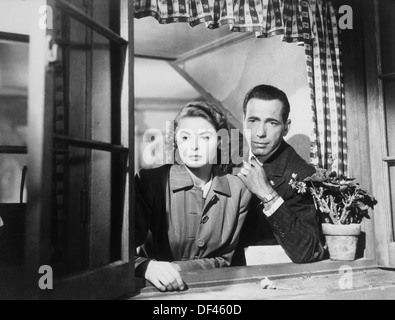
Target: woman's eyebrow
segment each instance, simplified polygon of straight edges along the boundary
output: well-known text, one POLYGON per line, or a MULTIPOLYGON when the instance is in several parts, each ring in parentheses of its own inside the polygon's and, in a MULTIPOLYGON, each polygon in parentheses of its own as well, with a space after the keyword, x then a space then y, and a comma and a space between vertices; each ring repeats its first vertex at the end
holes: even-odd
POLYGON ((190 135, 190 132, 187 130, 182 130, 182 128, 179 132, 179 134, 185 134, 190 135))
POLYGON ((207 131, 199 132, 199 136, 200 135, 208 134, 213 135, 213 132, 208 130, 207 131))

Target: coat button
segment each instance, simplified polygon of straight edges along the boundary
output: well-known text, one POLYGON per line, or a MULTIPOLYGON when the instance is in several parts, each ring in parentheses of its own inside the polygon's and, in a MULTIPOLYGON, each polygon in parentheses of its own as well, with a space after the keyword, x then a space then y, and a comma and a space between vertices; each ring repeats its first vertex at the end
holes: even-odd
POLYGON ((205 224, 208 222, 209 218, 208 216, 204 216, 202 219, 202 223, 205 224))
POLYGON ((196 244, 199 248, 203 248, 205 245, 205 241, 200 239, 196 241, 196 244))

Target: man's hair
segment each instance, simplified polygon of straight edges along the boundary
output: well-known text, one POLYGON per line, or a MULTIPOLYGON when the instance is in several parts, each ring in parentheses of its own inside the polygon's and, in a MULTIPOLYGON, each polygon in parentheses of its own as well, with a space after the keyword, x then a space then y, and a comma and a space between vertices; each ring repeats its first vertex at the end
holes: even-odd
POLYGON ((282 102, 283 108, 283 115, 282 115, 284 123, 288 120, 290 111, 290 104, 288 99, 285 93, 279 89, 275 87, 267 85, 260 85, 255 87, 247 93, 243 104, 243 108, 244 116, 246 116, 247 106, 248 102, 253 98, 266 101, 278 100, 282 102))

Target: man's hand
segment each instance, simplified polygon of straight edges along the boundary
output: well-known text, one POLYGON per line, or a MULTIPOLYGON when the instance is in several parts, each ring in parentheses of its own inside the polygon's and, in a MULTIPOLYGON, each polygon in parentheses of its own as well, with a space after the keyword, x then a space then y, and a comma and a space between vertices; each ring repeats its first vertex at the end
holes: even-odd
POLYGON ((179 272, 181 269, 175 264, 164 262, 152 261, 148 264, 145 276, 146 280, 152 284, 159 290, 163 292, 170 291, 181 291, 185 290, 185 286, 184 282, 181 277, 179 272))
POLYGON ((270 183, 266 173, 264 169, 260 166, 256 159, 252 159, 251 164, 244 162, 244 166, 241 171, 238 175, 250 191, 251 192, 256 195, 259 199, 263 201, 265 196, 269 195, 270 193, 274 192, 274 190, 270 183))

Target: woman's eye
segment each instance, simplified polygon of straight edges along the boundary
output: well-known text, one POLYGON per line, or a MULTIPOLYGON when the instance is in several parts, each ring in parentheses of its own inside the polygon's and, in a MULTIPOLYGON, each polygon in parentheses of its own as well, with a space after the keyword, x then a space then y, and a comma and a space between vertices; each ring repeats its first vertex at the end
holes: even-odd
POLYGON ((188 139, 188 137, 186 136, 182 136, 181 139, 183 141, 187 141, 188 139))
POLYGON ((202 136, 201 139, 203 139, 205 141, 209 141, 210 139, 210 137, 208 136, 202 136))

